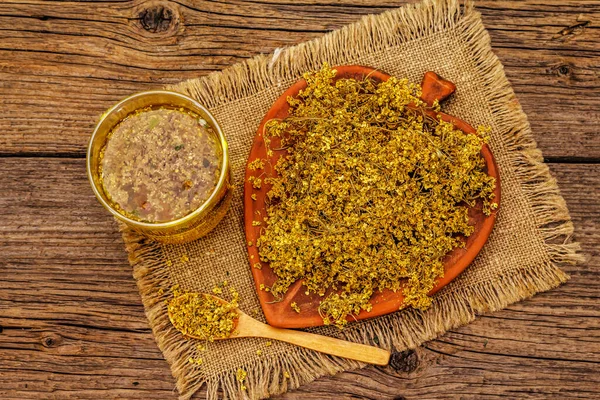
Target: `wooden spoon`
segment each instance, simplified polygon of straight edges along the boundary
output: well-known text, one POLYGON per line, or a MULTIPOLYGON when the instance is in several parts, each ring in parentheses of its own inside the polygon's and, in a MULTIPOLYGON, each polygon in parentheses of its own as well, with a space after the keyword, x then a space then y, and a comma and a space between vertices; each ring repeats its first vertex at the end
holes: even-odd
MULTIPOLYGON (((372 346, 355 343, 343 340, 296 330, 275 328, 256 320, 237 308, 236 311, 239 316, 234 322, 234 328, 231 335, 225 338, 215 338, 216 340, 243 337, 259 337, 277 340, 289 343, 327 354, 377 365, 387 365, 389 361, 390 355, 389 351, 372 346)), ((226 304, 226 301, 210 294, 203 294, 226 304)), ((173 317, 169 310, 169 317, 172 324, 176 327, 173 317)), ((201 337, 185 334, 188 337, 195 339, 206 339, 201 337)), ((185 296, 191 293, 187 293, 180 296, 185 296)))

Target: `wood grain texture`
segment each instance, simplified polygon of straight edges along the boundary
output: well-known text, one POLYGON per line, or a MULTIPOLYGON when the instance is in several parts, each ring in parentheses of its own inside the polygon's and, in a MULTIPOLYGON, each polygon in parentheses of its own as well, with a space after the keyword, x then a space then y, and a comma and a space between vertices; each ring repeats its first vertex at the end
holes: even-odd
MULTIPOLYGON (((73 1, 7 0, 0 2, 0 399, 173 399, 177 397, 167 363, 154 343, 115 223, 95 200, 85 176, 84 149, 96 118, 109 106, 129 93, 204 75, 260 53, 308 40, 352 22, 366 14, 383 12, 406 2, 387 0, 225 0, 73 1)), ((550 0, 503 1, 483 0, 476 3, 489 30, 496 54, 500 57, 546 157, 566 199, 588 262, 567 269, 573 279, 561 287, 477 320, 413 351, 394 353, 390 367, 366 369, 323 378, 279 398, 284 399, 315 399, 532 398, 600 398, 600 311, 598 307, 600 288, 600 146, 598 127, 600 120, 600 1, 550 0)))
MULTIPOLYGON (((150 1, 86 2, 5 0, 0 5, 0 127, 0 153, 82 155, 96 118, 108 107, 132 92, 156 88, 185 79, 198 77, 261 53, 268 53, 280 47, 296 44, 355 21, 363 15, 385 11, 404 3, 389 0, 337 1, 302 0, 150 1)), ((552 158, 600 157, 600 142, 597 129, 600 100, 600 36, 597 25, 600 20, 600 1, 487 1, 476 2, 493 41, 494 50, 506 67, 506 72, 530 120, 538 141, 546 156, 552 158), (570 136, 570 146, 562 146, 565 134, 570 136), (589 22, 586 26, 568 29, 589 22)))
MULTIPOLYGON (((156 346, 147 323, 116 225, 91 194, 84 172, 85 160, 66 158, 0 158, 0 216, 0 246, 2 253, 0 278, 0 399, 96 399, 100 398, 159 399, 176 398, 168 367, 156 346)), ((361 398, 379 399, 454 398, 598 398, 600 385, 600 312, 598 308, 600 239, 600 164, 553 164, 552 169, 558 179, 576 226, 577 240, 581 241, 589 262, 567 269, 572 278, 566 285, 493 314, 481 316, 475 323, 452 331, 413 352, 395 354, 389 367, 367 369, 324 378, 281 397, 286 399, 361 398)))

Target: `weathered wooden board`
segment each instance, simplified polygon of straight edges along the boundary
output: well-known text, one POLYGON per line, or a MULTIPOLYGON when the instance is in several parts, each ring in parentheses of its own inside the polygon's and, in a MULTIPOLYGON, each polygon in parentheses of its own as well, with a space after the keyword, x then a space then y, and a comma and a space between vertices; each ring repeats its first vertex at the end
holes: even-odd
MULTIPOLYGON (((168 366, 155 344, 147 323, 116 225, 93 197, 84 173, 84 160, 68 158, 1 158, 0 163, 0 247, 2 253, 0 278, 0 399, 97 399, 101 398, 158 399, 176 398, 168 366)), ((600 164, 555 164, 551 167, 558 179, 576 224, 577 237, 590 261, 578 267, 566 267, 573 279, 564 286, 493 314, 483 316, 472 324, 452 331, 414 352, 395 355, 391 366, 382 369, 370 368, 323 379, 282 396, 289 399, 358 398, 384 399, 419 398, 548 398, 552 397, 597 398, 600 382, 597 372, 600 362, 600 312, 598 308, 600 237, 600 164)))
MULTIPOLYGON (((0 2, 0 399, 176 399, 169 370, 151 335, 116 225, 95 200, 85 177, 84 150, 96 117, 114 102, 130 93, 204 75, 260 53, 308 40, 357 20, 360 16, 397 7, 407 1, 377 0, 268 0, 182 1, 154 0, 77 2, 73 1, 7 0, 0 2)), ((576 225, 576 238, 582 243, 589 262, 567 269, 573 278, 566 285, 452 331, 413 352, 396 353, 389 368, 371 368, 324 378, 281 397, 289 399, 534 398, 600 398, 600 311, 598 307, 600 252, 600 41, 597 24, 600 19, 600 0, 549 0, 501 1, 483 0, 476 3, 489 30, 496 54, 500 57, 539 142, 558 179, 576 225)))
MULTIPOLYGON (((293 45, 355 21, 363 15, 382 12, 406 2, 386 0, 338 1, 302 0, 159 1, 89 2, 4 0, 0 5, 0 154, 42 155, 47 154, 82 155, 95 120, 109 106, 130 93, 204 75, 260 53, 268 53, 280 47, 293 45)), ((476 2, 492 38, 494 49, 506 67, 506 71, 525 110, 529 115, 537 139, 546 156, 555 159, 600 158, 598 131, 600 99, 600 36, 597 25, 600 20, 600 1, 554 1, 550 0, 506 1, 485 0, 476 2)))

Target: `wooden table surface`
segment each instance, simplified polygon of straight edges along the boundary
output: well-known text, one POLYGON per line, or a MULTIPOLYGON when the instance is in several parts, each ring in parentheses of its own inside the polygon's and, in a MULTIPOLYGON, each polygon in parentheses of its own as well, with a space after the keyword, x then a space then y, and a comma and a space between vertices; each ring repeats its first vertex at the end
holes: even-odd
MULTIPOLYGON (((390 0, 232 0, 70 1, 3 0, 0 5, 0 399, 175 399, 174 382, 149 328, 116 225, 95 199, 85 176, 85 147, 97 116, 112 104, 131 93, 201 76, 253 56, 320 36, 371 13, 379 13, 404 3, 390 0)), ((476 4, 491 35, 494 50, 506 67, 507 74, 529 119, 537 140, 569 206, 587 261, 583 265, 564 267, 573 278, 562 287, 478 319, 470 325, 452 331, 412 352, 394 353, 390 367, 365 369, 323 378, 281 397, 285 399, 566 398, 600 398, 600 131, 600 1, 546 0, 485 1, 476 4)))

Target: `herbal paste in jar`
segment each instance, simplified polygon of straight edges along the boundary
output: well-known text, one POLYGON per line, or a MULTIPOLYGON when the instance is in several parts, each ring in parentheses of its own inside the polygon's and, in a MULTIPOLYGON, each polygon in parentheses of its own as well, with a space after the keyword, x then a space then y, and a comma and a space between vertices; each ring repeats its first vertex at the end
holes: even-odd
POLYGON ((132 219, 149 222, 164 222, 178 219, 192 212, 202 205, 211 195, 219 179, 221 164, 221 149, 216 136, 209 124, 198 115, 182 108, 177 109, 161 107, 156 109, 148 108, 138 110, 116 125, 109 135, 101 156, 100 176, 107 196, 119 212, 132 219))

